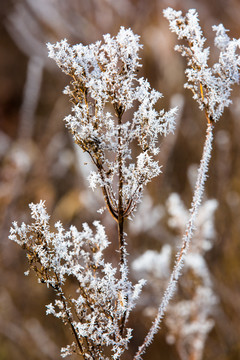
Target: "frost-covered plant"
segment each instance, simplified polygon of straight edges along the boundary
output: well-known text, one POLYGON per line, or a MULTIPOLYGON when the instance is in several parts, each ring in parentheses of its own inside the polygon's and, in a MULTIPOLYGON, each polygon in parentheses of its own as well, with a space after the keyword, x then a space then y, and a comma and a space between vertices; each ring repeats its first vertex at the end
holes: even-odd
POLYGON ((55 303, 47 305, 47 314, 52 314, 70 326, 75 339, 73 344, 62 350, 63 356, 76 352, 86 359, 108 359, 109 348, 113 353, 111 358, 119 359, 128 345, 132 330, 126 327, 126 322, 145 281, 141 281, 134 287, 128 279, 124 227, 124 219, 130 216, 140 199, 144 186, 154 177, 160 173, 160 166, 154 158, 159 153, 158 135, 166 135, 174 130, 176 108, 167 112, 155 110, 155 104, 162 96, 159 92, 151 89, 147 79, 137 78, 137 70, 140 66, 138 53, 141 47, 138 36, 129 29, 121 28, 116 37, 104 36, 104 41, 87 46, 79 45, 71 46, 64 40, 54 45, 48 44, 49 54, 64 72, 72 77, 71 87, 67 86, 64 92, 70 96, 73 113, 65 118, 66 124, 73 135, 74 140, 90 157, 96 167, 96 171, 92 171, 89 177, 90 186, 93 190, 97 185, 101 186, 107 209, 118 224, 118 235, 120 256, 118 269, 104 260, 102 252, 109 245, 103 226, 95 222, 96 231, 95 235, 88 225, 84 223, 82 233, 72 226, 68 232, 64 230, 60 222, 55 224, 56 232, 50 232, 49 218, 43 202, 30 205, 34 222, 30 225, 13 223, 10 237, 26 250, 31 269, 35 271, 40 281, 52 287, 56 293, 55 303), (65 284, 68 278, 76 279, 76 293, 70 296, 65 293, 65 284), (131 145, 134 141, 139 147, 138 155, 132 156, 131 145), (134 107, 134 111, 131 120, 126 111, 134 107))
POLYGON ((89 177, 90 186, 93 190, 98 184, 102 189, 107 208, 119 225, 119 248, 122 253, 121 262, 123 264, 123 222, 132 212, 141 197, 143 187, 154 177, 160 174, 160 166, 154 158, 159 152, 159 146, 158 141, 159 135, 166 135, 174 130, 176 107, 168 112, 155 110, 155 104, 163 95, 152 88, 145 78, 137 78, 137 71, 140 66, 139 50, 143 47, 139 44, 139 37, 130 30, 122 27, 116 37, 112 37, 108 34, 103 36, 104 42, 99 41, 88 46, 79 45, 70 46, 65 39, 53 45, 48 43, 49 55, 67 75, 71 76, 71 87, 67 86, 64 92, 69 95, 73 106, 72 110, 73 114, 65 118, 66 124, 72 133, 75 142, 85 151, 89 154, 98 171, 92 171, 89 177), (135 141, 139 146, 139 153, 133 162, 132 155, 132 150, 130 146, 135 141), (129 122, 126 112, 136 104, 138 106, 129 122))
POLYGON ((11 229, 10 239, 15 241, 26 251, 30 267, 36 274, 40 283, 44 283, 55 291, 56 295, 55 303, 47 305, 47 314, 52 314, 61 320, 65 324, 69 325, 74 336, 74 342, 66 348, 62 349, 62 357, 66 356, 74 352, 84 356, 84 359, 94 358, 105 359, 103 351, 110 346, 113 353, 112 359, 118 359, 127 346, 131 335, 131 329, 126 329, 123 335, 122 321, 126 321, 143 285, 143 280, 133 287, 127 277, 125 265, 120 268, 121 278, 116 277, 117 269, 104 260, 103 252, 109 244, 104 228, 99 222, 94 221, 95 234, 85 222, 83 226, 83 231, 79 232, 73 225, 69 231, 65 231, 60 221, 55 224, 56 232, 50 232, 49 217, 46 211, 45 205, 42 201, 38 204, 30 204, 33 221, 32 225, 24 225, 18 226, 16 221, 11 229), (69 278, 73 279, 76 284, 75 293, 71 296, 65 292, 66 283, 69 278))
MULTIPOLYGON (((10 237, 26 250, 31 270, 36 272, 39 280, 54 289, 56 294, 56 302, 47 306, 47 313, 53 314, 69 325, 74 337, 74 343, 63 350, 63 356, 76 352, 85 359, 120 359, 124 351, 128 346, 132 330, 126 327, 128 318, 144 282, 141 281, 134 287, 128 279, 126 243, 126 235, 124 231, 124 222, 134 211, 141 198, 144 187, 161 172, 157 159, 159 151, 159 136, 173 132, 176 113, 176 107, 167 112, 156 110, 156 103, 163 95, 151 88, 147 79, 137 77, 137 72, 140 65, 139 51, 141 47, 138 36, 128 29, 122 27, 116 37, 105 35, 102 40, 87 46, 81 44, 70 46, 65 39, 55 44, 48 44, 49 55, 67 75, 71 76, 71 82, 64 92, 69 95, 73 105, 71 114, 65 118, 66 125, 72 134, 75 142, 83 151, 87 153, 95 166, 89 177, 90 188, 95 189, 98 185, 102 190, 106 207, 118 225, 119 264, 117 268, 103 259, 103 251, 109 243, 103 227, 99 222, 94 222, 95 234, 86 223, 81 233, 73 226, 66 232, 59 221, 55 226, 57 231, 50 232, 49 220, 44 203, 31 204, 33 223, 30 225, 13 223, 10 237), (65 285, 68 280, 72 280, 76 287, 73 293, 67 295, 65 285)), ((220 62, 211 69, 207 67, 208 50, 203 49, 204 40, 194 11, 190 11, 184 19, 179 12, 167 9, 164 14, 170 21, 171 28, 179 33, 179 37, 187 39, 189 47, 181 47, 183 54, 188 56, 191 69, 187 70, 188 85, 194 92, 194 97, 205 111, 208 123, 206 139, 189 217, 182 243, 181 249, 177 255, 176 262, 153 324, 133 359, 139 360, 157 332, 162 318, 166 311, 168 303, 174 292, 196 223, 196 218, 203 194, 211 153, 213 122, 219 119, 224 105, 229 106, 230 85, 238 81, 239 58, 235 54, 238 42, 229 39, 222 28, 218 27, 216 44, 221 48, 220 62)))
POLYGON ((170 29, 177 34, 178 38, 185 41, 186 45, 177 46, 175 49, 180 51, 188 60, 186 74, 188 81, 184 86, 190 89, 194 94, 193 98, 197 101, 201 110, 204 110, 207 122, 206 136, 201 159, 195 188, 189 217, 183 237, 181 248, 177 255, 174 267, 167 287, 158 310, 158 313, 143 343, 139 348, 133 360, 138 360, 152 341, 154 336, 158 331, 162 319, 166 311, 169 302, 175 291, 176 287, 181 271, 196 225, 196 220, 199 208, 202 200, 211 154, 212 147, 214 122, 218 120, 222 114, 224 107, 229 106, 231 102, 230 97, 232 86, 239 82, 239 74, 240 56, 236 53, 240 46, 240 39, 230 39, 227 35, 223 25, 215 26, 214 29, 217 33, 215 39, 215 44, 220 50, 219 62, 215 64, 212 68, 208 66, 209 49, 204 49, 203 45, 205 41, 200 27, 196 10, 192 9, 183 17, 181 11, 176 11, 171 8, 167 8, 164 12, 164 16, 169 20, 170 29))
POLYGON ((211 68, 208 64, 210 53, 210 48, 204 48, 204 44, 206 40, 199 25, 198 14, 195 9, 189 10, 186 16, 182 16, 182 12, 168 8, 164 11, 164 15, 169 21, 170 29, 177 34, 179 40, 184 40, 187 44, 175 46, 175 50, 179 51, 182 55, 188 59, 188 67, 185 72, 187 79, 185 86, 193 92, 193 97, 198 103, 201 110, 205 110, 206 115, 209 121, 217 121, 221 116, 225 107, 228 107, 231 103, 230 97, 233 85, 239 82, 239 75, 240 57, 237 51, 240 46, 240 39, 230 39, 227 34, 228 30, 221 24, 212 28, 216 32, 215 41, 215 45, 220 51, 219 60, 211 68))
POLYGON ((160 167, 153 157, 159 153, 158 137, 173 132, 176 108, 167 112, 155 110, 155 104, 163 95, 151 88, 147 80, 143 78, 137 78, 137 71, 140 66, 138 53, 141 47, 138 36, 129 29, 121 28, 116 37, 111 38, 109 34, 103 36, 104 42, 98 42, 89 46, 77 45, 71 46, 64 40, 54 45, 48 43, 49 57, 53 58, 61 69, 68 75, 72 77, 71 87, 67 86, 64 92, 69 95, 73 105, 73 115, 69 115, 65 119, 67 126, 72 133, 75 141, 84 151, 88 152, 97 168, 98 172, 92 172, 89 178, 90 185, 93 190, 98 184, 102 187, 107 205, 114 218, 118 218, 119 206, 122 218, 130 215, 141 195, 143 186, 160 173, 160 167), (136 140, 140 148, 135 162, 132 161, 132 153, 130 145, 136 140), (130 122, 126 114, 127 110, 131 109, 136 103, 137 107, 130 122), (116 196, 113 184, 116 176, 118 180, 118 191, 116 196), (122 199, 119 204, 119 195, 122 199))

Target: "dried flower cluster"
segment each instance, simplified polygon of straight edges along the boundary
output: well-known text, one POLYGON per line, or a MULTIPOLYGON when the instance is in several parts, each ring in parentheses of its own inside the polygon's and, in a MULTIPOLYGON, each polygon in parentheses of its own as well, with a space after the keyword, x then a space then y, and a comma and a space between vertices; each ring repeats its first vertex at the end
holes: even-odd
POLYGON ((233 84, 239 83, 239 75, 240 57, 237 52, 240 46, 240 39, 230 39, 227 34, 227 31, 222 24, 212 27, 216 33, 215 40, 215 46, 220 50, 219 61, 211 67, 208 64, 210 53, 210 48, 204 48, 204 44, 206 40, 203 35, 199 24, 198 15, 195 9, 189 10, 186 16, 182 16, 182 12, 169 8, 164 11, 164 15, 169 21, 171 30, 177 34, 179 40, 184 40, 187 45, 178 45, 174 48, 188 59, 188 67, 185 72, 188 80, 184 86, 193 92, 193 98, 198 102, 200 109, 205 111, 209 119, 215 121, 219 120, 225 108, 231 104, 230 96, 233 84))
POLYGON ((104 348, 110 348, 113 352, 112 359, 118 359, 126 348, 131 337, 131 329, 126 329, 123 336, 123 325, 122 321, 126 322, 138 296, 144 281, 140 281, 137 285, 133 286, 127 278, 126 265, 120 268, 121 276, 118 280, 116 276, 117 269, 113 268, 111 264, 104 261, 103 252, 109 244, 104 228, 99 222, 95 221, 94 225, 96 230, 95 234, 85 222, 83 226, 83 231, 79 232, 73 225, 69 231, 65 231, 60 221, 55 224, 56 232, 50 232, 49 217, 46 211, 43 201, 38 204, 30 204, 33 222, 30 226, 23 223, 20 227, 15 222, 11 230, 10 239, 16 241, 27 253, 30 269, 36 273, 39 281, 51 287, 56 293, 55 303, 47 305, 47 314, 52 314, 70 326, 75 338, 75 342, 61 351, 63 356, 69 355, 73 352, 83 355, 85 359, 93 358, 104 359, 104 348), (67 295, 65 289, 66 282, 70 277, 75 285, 75 293, 71 296, 67 295))
MULTIPOLYGON (((140 64, 139 51, 141 47, 138 36, 128 29, 122 27, 116 37, 112 37, 108 34, 100 41, 88 46, 78 45, 70 46, 65 39, 53 45, 48 43, 49 55, 67 75, 71 76, 71 82, 64 92, 69 95, 73 105, 71 114, 65 118, 66 125, 73 135, 74 140, 89 156, 96 168, 89 176, 90 188, 101 186, 107 209, 118 224, 118 239, 119 261, 118 269, 104 259, 103 252, 109 243, 103 227, 99 222, 94 222, 95 232, 84 223, 81 233, 73 226, 66 232, 60 222, 55 223, 56 231, 50 231, 49 218, 43 201, 30 205, 33 221, 31 225, 13 223, 10 239, 15 241, 26 250, 30 267, 37 275, 40 282, 45 283, 55 291, 56 297, 55 302, 47 305, 47 314, 52 314, 70 326, 75 342, 62 350, 62 355, 66 356, 76 352, 85 359, 120 359, 127 348, 133 331, 127 327, 127 320, 144 283, 143 279, 134 287, 128 278, 126 239, 124 231, 124 220, 132 214, 141 198, 144 186, 161 172, 156 156, 159 152, 159 135, 165 136, 174 130, 176 107, 167 112, 156 110, 156 103, 163 95, 151 88, 146 79, 136 77, 140 64), (72 294, 66 293, 66 284, 69 280, 76 286, 72 294)), ((239 57, 236 53, 240 40, 230 40, 222 24, 214 28, 217 34, 215 42, 220 51, 219 61, 211 69, 207 64, 210 50, 203 47, 205 40, 199 25, 196 11, 190 10, 184 18, 181 13, 168 8, 164 13, 170 23, 171 30, 188 43, 177 48, 188 59, 187 80, 186 87, 191 89, 201 109, 205 111, 207 122, 207 133, 189 217, 183 236, 181 248, 177 255, 174 267, 154 321, 142 344, 133 359, 140 360, 157 332, 170 300, 176 289, 181 271, 196 224, 198 211, 202 200, 211 152, 213 136, 213 122, 219 119, 225 107, 230 105, 231 86, 239 81, 239 57)))
POLYGON ((174 124, 176 108, 167 112, 155 110, 155 105, 162 96, 158 91, 151 89, 148 81, 143 78, 137 78, 137 71, 140 66, 139 50, 143 47, 139 44, 139 37, 130 30, 122 27, 116 37, 112 37, 108 34, 103 37, 104 41, 86 46, 82 44, 71 46, 64 40, 54 45, 48 43, 49 57, 53 58, 61 69, 68 75, 72 77, 71 86, 65 87, 65 93, 69 95, 73 105, 72 111, 74 115, 70 115, 65 118, 67 126, 72 133, 75 141, 84 151, 88 152, 97 168, 98 172, 92 172, 89 179, 92 190, 98 185, 102 186, 107 206, 114 218, 118 218, 119 196, 121 196, 123 217, 129 216, 139 200, 144 186, 154 177, 160 174, 160 165, 152 158, 159 153, 158 135, 166 135, 174 130, 174 124), (131 144, 135 141, 141 147, 134 163, 132 160, 132 153, 131 144), (130 122, 126 112, 137 104, 130 122), (114 193, 114 179, 118 177, 118 194, 114 193))

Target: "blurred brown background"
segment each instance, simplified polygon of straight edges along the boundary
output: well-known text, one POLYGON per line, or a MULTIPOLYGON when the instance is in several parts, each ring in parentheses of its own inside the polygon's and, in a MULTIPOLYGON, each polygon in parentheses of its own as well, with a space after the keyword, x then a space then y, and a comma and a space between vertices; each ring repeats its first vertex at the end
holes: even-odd
MULTIPOLYGON (((120 26, 131 27, 135 33, 139 34, 144 48, 141 54, 143 65, 140 75, 148 78, 152 86, 164 94, 161 104, 165 109, 178 104, 180 112, 176 134, 163 143, 159 159, 163 165, 163 174, 152 183, 148 190, 152 206, 163 208, 168 195, 173 192, 179 193, 186 205, 190 206, 192 191, 187 174, 190 165, 199 163, 205 131, 205 119, 193 101, 189 92, 183 89, 185 61, 173 49, 177 37, 169 31, 167 21, 163 18, 162 10, 168 6, 185 11, 195 7, 199 13, 200 21, 209 46, 213 44, 212 25, 222 22, 229 30, 230 37, 240 37, 240 0, 181 0, 177 1, 147 0, 1 0, 0 5, 0 207, 0 360, 60 360, 59 349, 72 340, 67 331, 57 319, 45 315, 45 304, 51 302, 53 294, 42 285, 38 285, 34 276, 27 278, 22 274, 27 268, 26 256, 19 247, 7 239, 12 220, 29 221, 28 203, 45 199, 53 222, 60 219, 67 228, 71 222, 81 227, 83 221, 91 221, 99 216, 95 211, 103 204, 99 192, 92 194, 85 179, 85 158, 73 144, 62 120, 70 110, 70 105, 62 90, 68 80, 47 56, 46 42, 54 42, 66 37, 71 44, 80 42, 86 44, 100 40, 105 33, 116 34, 120 26)), ((205 348, 204 359, 235 360, 240 358, 240 195, 240 90, 235 88, 232 98, 233 103, 216 126, 213 156, 206 189, 206 197, 218 199, 219 205, 215 218, 216 238, 213 249, 207 254, 207 261, 212 277, 215 292, 220 299, 214 327, 209 336, 205 348)), ((135 257, 148 248, 159 250, 165 242, 171 242, 171 233, 159 219, 154 230, 131 231, 131 239, 128 249, 135 257)), ((167 344, 165 340, 165 324, 143 359, 179 359, 175 347, 167 344)), ((126 359, 131 357, 142 340, 151 322, 151 318, 138 316, 132 316, 131 324, 135 329, 135 337, 126 359)), ((106 213, 103 220, 108 227, 109 235, 114 237, 115 226, 106 213)))

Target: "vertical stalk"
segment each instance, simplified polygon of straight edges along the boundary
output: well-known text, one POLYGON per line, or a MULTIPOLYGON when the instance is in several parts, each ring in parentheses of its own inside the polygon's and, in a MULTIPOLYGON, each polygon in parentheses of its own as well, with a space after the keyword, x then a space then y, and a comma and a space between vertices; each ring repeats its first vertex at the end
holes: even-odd
POLYGON ((122 120, 122 112, 118 111, 117 113, 118 119, 118 154, 117 158, 118 162, 118 177, 119 175, 118 184, 118 220, 117 218, 118 226, 118 239, 120 255, 120 265, 124 265, 124 221, 123 200, 123 168, 122 147, 122 132, 121 128, 122 120))
POLYGON ((204 147, 202 156, 200 164, 198 171, 198 175, 190 211, 190 215, 182 241, 182 246, 176 257, 176 261, 166 290, 161 301, 156 318, 155 318, 149 331, 144 340, 143 344, 139 347, 137 352, 133 359, 134 360, 140 360, 142 355, 153 340, 154 336, 158 331, 161 321, 166 311, 168 304, 170 300, 173 296, 175 292, 177 283, 180 276, 183 265, 184 260, 188 250, 190 242, 192 238, 195 226, 197 216, 199 208, 201 204, 204 188, 205 182, 207 177, 208 165, 211 157, 211 153, 213 137, 213 123, 207 117, 208 122, 204 147))
MULTIPOLYGON (((124 247, 124 220, 123 197, 123 168, 122 145, 122 131, 121 127, 122 121, 122 116, 123 112, 119 109, 117 113, 118 119, 118 153, 117 157, 118 165, 118 177, 119 175, 118 184, 118 216, 117 220, 118 224, 118 238, 120 257, 120 267, 124 266, 125 261, 124 256, 125 258, 124 247)), ((126 310, 120 321, 120 335, 122 336, 124 331, 126 319, 126 310)))
POLYGON ((119 208, 118 217, 118 240, 119 244, 120 258, 120 265, 123 265, 124 263, 124 253, 123 249, 124 243, 123 237, 124 231, 123 233, 124 223, 123 212, 120 204, 119 208))

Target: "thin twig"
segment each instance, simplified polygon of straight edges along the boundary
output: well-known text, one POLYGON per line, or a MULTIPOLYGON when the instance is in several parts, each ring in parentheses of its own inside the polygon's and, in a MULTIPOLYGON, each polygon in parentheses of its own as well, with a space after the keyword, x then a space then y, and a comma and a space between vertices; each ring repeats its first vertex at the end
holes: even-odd
POLYGON ((211 157, 211 153, 213 137, 213 123, 209 121, 207 126, 206 137, 202 157, 198 171, 198 175, 193 198, 192 205, 190 212, 190 216, 187 224, 185 233, 183 237, 181 250, 178 253, 176 257, 176 261, 166 290, 162 299, 160 306, 159 306, 157 315, 143 343, 139 348, 133 360, 140 360, 142 355, 153 340, 154 336, 158 331, 161 321, 166 311, 168 304, 170 300, 173 296, 176 289, 177 282, 180 275, 184 260, 188 250, 190 242, 192 238, 195 227, 196 219, 200 205, 202 200, 204 189, 204 185, 207 177, 208 165, 211 157))
POLYGON ((123 175, 122 171, 123 166, 122 151, 122 131, 121 126, 122 114, 120 111, 117 113, 118 117, 118 159, 117 157, 118 163, 118 174, 119 178, 118 185, 118 239, 119 243, 120 259, 120 265, 124 265, 124 234, 123 227, 124 223, 123 206, 123 175))

